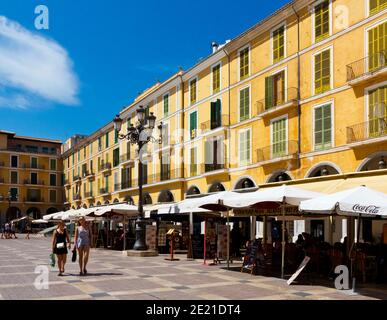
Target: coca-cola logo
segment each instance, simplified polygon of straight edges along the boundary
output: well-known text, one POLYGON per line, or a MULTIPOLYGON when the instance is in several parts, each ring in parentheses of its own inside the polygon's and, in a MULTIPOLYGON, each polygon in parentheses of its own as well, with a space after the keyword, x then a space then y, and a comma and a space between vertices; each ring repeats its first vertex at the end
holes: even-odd
POLYGON ((374 206, 364 206, 357 204, 353 207, 353 211, 363 213, 374 214, 378 214, 380 209, 380 207, 374 206))

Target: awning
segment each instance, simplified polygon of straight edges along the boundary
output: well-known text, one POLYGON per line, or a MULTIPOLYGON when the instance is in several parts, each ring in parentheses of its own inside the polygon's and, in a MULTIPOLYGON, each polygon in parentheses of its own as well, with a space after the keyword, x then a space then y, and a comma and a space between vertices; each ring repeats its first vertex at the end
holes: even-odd
POLYGON ((17 223, 24 220, 32 220, 32 218, 28 216, 26 216, 16 219, 12 220, 11 223, 17 223))
POLYGON ((117 204, 115 205, 108 205, 103 207, 95 208, 93 209, 97 209, 90 213, 91 216, 91 214, 98 217, 104 216, 109 214, 114 214, 127 216, 134 217, 138 216, 138 210, 137 206, 135 206, 127 204, 117 204))
POLYGON ((34 220, 33 219, 32 224, 45 224, 49 223, 49 221, 41 219, 37 219, 39 220, 34 220))

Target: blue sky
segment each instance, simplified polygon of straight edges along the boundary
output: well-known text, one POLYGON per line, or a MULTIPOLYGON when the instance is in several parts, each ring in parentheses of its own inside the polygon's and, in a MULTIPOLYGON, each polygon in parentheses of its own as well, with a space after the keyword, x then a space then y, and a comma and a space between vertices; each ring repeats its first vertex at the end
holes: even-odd
POLYGON ((222 43, 236 36, 285 4, 288 0, 263 1, 257 0, 248 0, 241 2, 226 0, 165 1, 147 0, 139 1, 117 0, 0 0, 0 129, 13 131, 20 135, 25 135, 63 140, 76 133, 89 134, 105 124, 124 106, 129 104, 137 94, 152 85, 158 80, 164 80, 177 71, 179 66, 188 69, 200 59, 211 53, 211 41, 222 43), (45 4, 49 10, 49 30, 36 30, 34 23, 36 17, 35 6, 45 4))

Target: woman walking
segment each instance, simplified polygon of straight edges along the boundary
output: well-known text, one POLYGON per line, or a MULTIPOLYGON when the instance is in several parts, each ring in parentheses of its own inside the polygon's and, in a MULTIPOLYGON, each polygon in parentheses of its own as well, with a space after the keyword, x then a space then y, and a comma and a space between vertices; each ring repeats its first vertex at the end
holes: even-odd
POLYGON ((64 269, 67 257, 67 252, 68 254, 67 247, 71 250, 71 245, 68 233, 65 227, 65 225, 64 221, 60 221, 57 228, 54 232, 53 236, 53 240, 52 244, 53 248, 53 253, 57 255, 59 272, 58 276, 62 276, 65 271, 65 269, 64 269))
POLYGON ((86 268, 89 258, 90 247, 92 242, 91 238, 92 234, 90 228, 84 217, 79 218, 79 225, 76 230, 75 235, 75 243, 78 249, 79 259, 80 275, 87 275, 87 270, 86 268))

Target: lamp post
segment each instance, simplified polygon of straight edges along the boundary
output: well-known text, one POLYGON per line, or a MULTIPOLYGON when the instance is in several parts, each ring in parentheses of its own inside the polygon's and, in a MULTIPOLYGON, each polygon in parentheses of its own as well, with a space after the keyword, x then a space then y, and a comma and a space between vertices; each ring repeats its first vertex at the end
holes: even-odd
MULTIPOLYGON (((139 157, 138 170, 138 183, 139 193, 138 210, 139 214, 136 223, 136 240, 133 249, 139 251, 143 251, 147 250, 147 247, 145 239, 146 231, 146 223, 144 218, 143 201, 143 167, 141 159, 141 151, 144 145, 151 141, 156 141, 161 144, 161 139, 158 140, 152 137, 152 133, 155 126, 156 118, 152 112, 146 119, 145 116, 145 111, 141 105, 136 111, 137 119, 138 121, 136 126, 131 125, 127 130, 127 134, 120 134, 123 121, 118 114, 113 120, 114 128, 117 131, 119 140, 127 140, 133 145, 137 145, 139 157)), ((162 129, 162 124, 157 128, 162 129)))
MULTIPOLYGON (((10 214, 11 203, 13 200, 12 201, 13 197, 11 191, 12 190, 9 190, 8 195, 6 199, 7 201, 8 199, 8 211, 10 214)), ((18 196, 16 194, 14 198, 16 199, 13 201, 17 201, 18 200, 18 196)), ((15 218, 19 218, 18 216, 15 218)))

